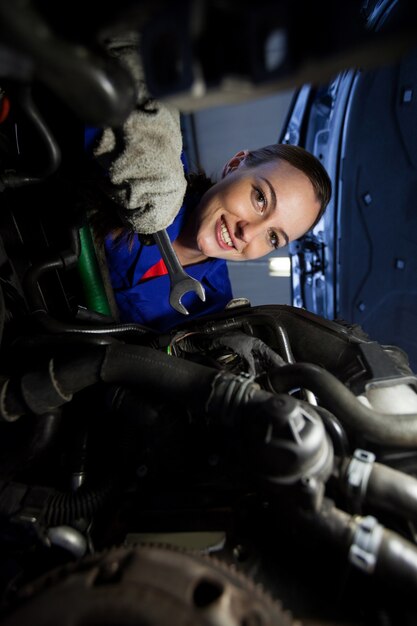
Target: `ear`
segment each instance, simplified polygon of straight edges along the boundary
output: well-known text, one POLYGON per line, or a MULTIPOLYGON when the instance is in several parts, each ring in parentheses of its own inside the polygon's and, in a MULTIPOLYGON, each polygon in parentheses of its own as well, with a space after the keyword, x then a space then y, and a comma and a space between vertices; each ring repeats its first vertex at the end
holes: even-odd
POLYGON ((222 179, 229 173, 242 165, 243 165, 245 159, 248 154, 249 150, 242 150, 235 154, 224 166, 222 173, 222 179))

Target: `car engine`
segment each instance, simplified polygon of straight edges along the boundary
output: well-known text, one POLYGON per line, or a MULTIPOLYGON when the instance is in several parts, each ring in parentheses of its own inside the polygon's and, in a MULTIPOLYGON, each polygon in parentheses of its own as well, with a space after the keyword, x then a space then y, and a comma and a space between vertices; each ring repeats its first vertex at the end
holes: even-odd
POLYGON ((10 30, 0 56, 3 65, 0 98, 0 353, 0 617, 5 626, 25 624, 108 624, 260 626, 275 625, 409 625, 416 623, 417 552, 415 523, 417 518, 417 380, 402 349, 378 344, 358 327, 341 320, 327 320, 302 308, 276 304, 253 306, 246 300, 233 300, 223 312, 187 323, 162 334, 137 324, 119 324, 102 304, 107 293, 102 264, 88 221, 88 207, 96 202, 83 149, 84 123, 118 125, 132 106, 129 78, 120 68, 103 64, 81 46, 55 40, 36 10, 30 25, 2 1, 0 11, 10 30), (59 70, 64 59, 77 87, 72 90, 59 70), (53 43, 53 60, 41 45, 53 43), (10 41, 20 36, 17 48, 10 41))

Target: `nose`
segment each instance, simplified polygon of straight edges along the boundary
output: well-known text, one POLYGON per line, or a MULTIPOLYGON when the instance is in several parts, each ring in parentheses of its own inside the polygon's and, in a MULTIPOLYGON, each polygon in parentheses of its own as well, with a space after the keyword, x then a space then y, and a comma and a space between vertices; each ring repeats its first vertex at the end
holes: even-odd
POLYGON ((242 241, 246 244, 250 243, 254 238, 265 232, 265 225, 263 221, 259 220, 250 221, 244 221, 242 220, 236 223, 236 230, 235 234, 237 238, 242 241))

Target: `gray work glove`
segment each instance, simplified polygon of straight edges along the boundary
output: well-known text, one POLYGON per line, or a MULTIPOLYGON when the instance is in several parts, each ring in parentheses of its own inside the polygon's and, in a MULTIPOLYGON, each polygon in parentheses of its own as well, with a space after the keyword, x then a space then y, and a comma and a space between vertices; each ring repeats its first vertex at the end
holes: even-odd
POLYGON ((96 161, 108 173, 108 184, 104 187, 109 196, 121 207, 120 216, 135 232, 147 234, 154 233, 167 227, 172 223, 182 206, 187 184, 181 159, 182 143, 179 111, 150 98, 143 76, 138 49, 138 35, 122 40, 111 42, 108 47, 111 54, 118 57, 122 63, 126 64, 136 79, 138 108, 132 112, 121 128, 108 128, 104 130, 93 152, 96 161))

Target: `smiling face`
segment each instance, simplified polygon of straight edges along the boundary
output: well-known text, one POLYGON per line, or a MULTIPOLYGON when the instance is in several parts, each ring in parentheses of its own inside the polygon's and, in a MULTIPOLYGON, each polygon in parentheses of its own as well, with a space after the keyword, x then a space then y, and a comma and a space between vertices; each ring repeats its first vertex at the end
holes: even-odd
POLYGON ((212 257, 239 261, 259 258, 301 236, 312 226, 318 214, 320 206, 311 182, 305 174, 284 160, 274 160, 255 167, 246 167, 244 160, 245 153, 241 152, 232 159, 225 168, 226 176, 205 193, 198 206, 192 227, 195 250, 205 257, 212 257))

